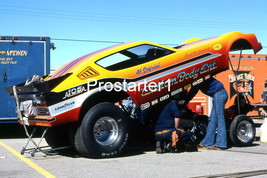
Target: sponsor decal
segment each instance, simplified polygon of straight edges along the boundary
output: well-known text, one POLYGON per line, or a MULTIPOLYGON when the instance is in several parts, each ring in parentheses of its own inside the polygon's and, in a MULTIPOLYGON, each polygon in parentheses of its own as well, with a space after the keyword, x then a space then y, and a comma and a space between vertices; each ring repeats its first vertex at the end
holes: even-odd
POLYGON ((62 98, 65 99, 70 98, 74 96, 78 95, 87 91, 87 90, 84 85, 81 85, 70 89, 66 92, 64 97, 62 98))
POLYGON ((158 99, 154 99, 156 100, 151 101, 151 104, 152 106, 158 104, 159 103, 158 99))
POLYGON ((149 108, 150 107, 150 103, 149 102, 145 102, 147 103, 141 104, 141 110, 144 110, 149 108))
POLYGON ((70 101, 72 102, 67 102, 59 106, 54 109, 56 111, 63 109, 69 108, 71 106, 75 104, 75 101, 70 101))
POLYGON ((198 53, 202 53, 210 49, 211 48, 203 48, 205 49, 200 49, 193 51, 192 51, 185 53, 185 57, 187 57, 198 54, 198 53))
POLYGON ((207 80, 212 76, 208 75, 204 77, 205 79, 206 80, 207 80))
POLYGON ((173 96, 177 94, 182 92, 183 90, 184 89, 180 88, 178 89, 177 89, 171 92, 171 96, 173 96))
POLYGON ((203 78, 201 78, 195 81, 193 81, 192 85, 195 86, 203 82, 203 78))
POLYGON ((158 100, 162 101, 166 100, 171 96, 168 94, 166 95, 165 95, 159 98, 161 99, 158 100))
POLYGON ((200 70, 200 74, 206 73, 210 71, 215 70, 217 67, 216 61, 214 61, 214 62, 210 64, 208 63, 203 64, 203 65, 200 70))
POLYGON ((160 68, 160 63, 156 64, 152 65, 154 66, 146 67, 142 68, 144 69, 139 69, 136 71, 136 75, 139 75, 148 73, 160 68))
POLYGON ((214 50, 218 50, 222 49, 222 45, 220 44, 215 44, 213 47, 214 50))
POLYGON ((191 84, 186 85, 184 86, 184 90, 186 90, 190 88, 191 88, 191 84))
POLYGON ((185 80, 192 79, 190 78, 194 79, 198 78, 199 74, 203 74, 213 70, 217 68, 217 66, 216 61, 212 61, 214 62, 210 64, 211 63, 206 63, 201 66, 202 67, 195 69, 197 68, 193 68, 191 72, 187 72, 183 71, 179 73, 178 72, 177 78, 179 82, 183 82, 185 80))

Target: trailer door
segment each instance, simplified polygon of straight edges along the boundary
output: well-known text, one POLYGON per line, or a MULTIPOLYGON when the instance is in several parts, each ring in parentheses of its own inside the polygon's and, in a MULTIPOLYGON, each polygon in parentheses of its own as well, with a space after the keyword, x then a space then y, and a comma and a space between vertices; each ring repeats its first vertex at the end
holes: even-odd
POLYGON ((47 56, 46 50, 47 46, 45 41, 20 41, 4 40, 0 40, 0 101, 0 119, 3 120, 7 119, 16 118, 17 115, 15 111, 15 99, 11 98, 4 88, 19 84, 24 82, 32 76, 35 75, 47 75, 50 68, 47 67, 47 56))

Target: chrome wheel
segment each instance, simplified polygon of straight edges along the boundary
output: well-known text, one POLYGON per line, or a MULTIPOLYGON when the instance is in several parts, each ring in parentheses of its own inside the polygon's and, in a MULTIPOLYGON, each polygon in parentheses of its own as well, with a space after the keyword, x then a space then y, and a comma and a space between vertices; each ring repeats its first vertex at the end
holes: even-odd
POLYGON ((78 152, 82 155, 88 157, 94 158, 107 157, 113 157, 123 151, 126 145, 128 138, 128 117, 122 111, 119 107, 114 105, 114 103, 106 102, 102 102, 92 107, 85 115, 81 124, 76 133, 75 138, 75 147, 78 152))
POLYGON ((240 122, 237 128, 237 136, 239 140, 245 143, 247 143, 251 141, 253 138, 254 140, 254 132, 253 127, 251 123, 245 120, 244 120, 240 122))
POLYGON ((119 134, 119 128, 118 124, 116 120, 110 117, 103 117, 96 121, 93 128, 94 136, 95 139, 100 145, 105 146, 113 144, 117 139, 119 134))

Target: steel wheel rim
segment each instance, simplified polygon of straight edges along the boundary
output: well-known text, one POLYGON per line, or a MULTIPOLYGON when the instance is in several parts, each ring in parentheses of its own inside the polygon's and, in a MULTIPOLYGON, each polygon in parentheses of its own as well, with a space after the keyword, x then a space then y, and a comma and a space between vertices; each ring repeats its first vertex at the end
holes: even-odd
POLYGON ((253 137, 253 128, 250 122, 246 121, 241 121, 238 126, 237 129, 237 135, 238 139, 245 143, 248 143, 253 137))
POLYGON ((98 120, 97 121, 94 125, 93 129, 95 141, 96 140, 100 145, 105 146, 110 145, 116 141, 118 137, 119 133, 119 128, 118 124, 116 120, 110 117, 103 117, 98 120))

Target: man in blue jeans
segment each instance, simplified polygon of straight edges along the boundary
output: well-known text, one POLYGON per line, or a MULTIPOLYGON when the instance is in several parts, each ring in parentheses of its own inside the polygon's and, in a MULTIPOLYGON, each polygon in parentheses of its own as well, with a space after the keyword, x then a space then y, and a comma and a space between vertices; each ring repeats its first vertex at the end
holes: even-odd
POLYGON ((205 138, 202 141, 199 145, 199 148, 205 148, 215 150, 219 150, 226 149, 227 147, 226 122, 225 124, 224 110, 225 104, 228 98, 228 95, 222 83, 214 78, 212 76, 210 79, 206 80, 201 84, 200 84, 196 87, 194 87, 189 91, 188 96, 188 101, 192 99, 199 90, 200 90, 205 94, 211 97, 212 97, 212 104, 213 104, 210 116, 209 117, 209 121, 207 130, 205 138))
POLYGON ((163 153, 163 147, 162 143, 166 141, 171 141, 171 137, 173 139, 172 142, 172 147, 176 146, 176 142, 183 143, 189 140, 192 135, 191 132, 186 131, 182 128, 180 126, 180 122, 182 115, 182 114, 177 105, 175 100, 171 100, 173 101, 168 102, 163 108, 157 120, 155 127, 155 138, 157 142, 156 143, 156 153, 163 153), (173 138, 176 137, 178 138, 173 138))

